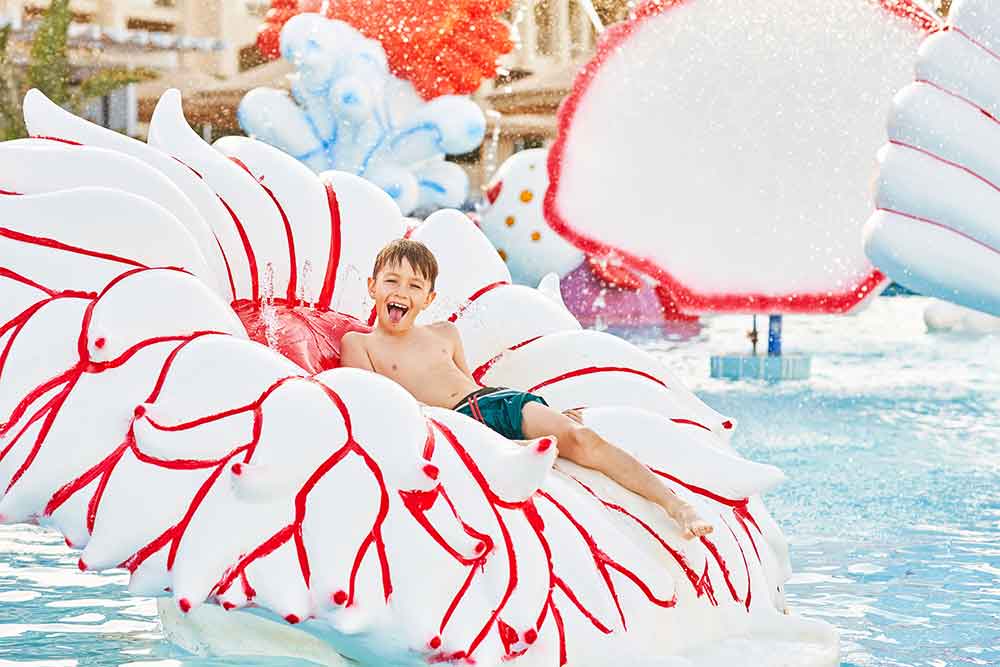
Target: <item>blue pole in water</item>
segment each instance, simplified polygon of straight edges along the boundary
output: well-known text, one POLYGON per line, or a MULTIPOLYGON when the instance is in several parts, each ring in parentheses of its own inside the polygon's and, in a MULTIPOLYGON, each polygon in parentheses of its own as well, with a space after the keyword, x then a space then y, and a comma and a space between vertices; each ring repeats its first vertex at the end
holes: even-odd
POLYGON ((769 320, 768 343, 768 356, 781 356, 782 352, 781 347, 782 315, 770 315, 769 320))

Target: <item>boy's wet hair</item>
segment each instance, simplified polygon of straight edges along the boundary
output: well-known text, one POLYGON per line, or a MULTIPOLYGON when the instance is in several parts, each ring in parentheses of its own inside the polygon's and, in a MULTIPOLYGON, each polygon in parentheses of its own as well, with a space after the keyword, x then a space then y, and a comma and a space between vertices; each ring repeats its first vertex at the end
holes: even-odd
POLYGON ((417 273, 430 282, 430 288, 433 292, 438 272, 438 265, 435 257, 428 247, 421 242, 408 239, 397 239, 388 244, 380 250, 375 260, 372 276, 376 277, 384 267, 398 265, 405 259, 417 273))

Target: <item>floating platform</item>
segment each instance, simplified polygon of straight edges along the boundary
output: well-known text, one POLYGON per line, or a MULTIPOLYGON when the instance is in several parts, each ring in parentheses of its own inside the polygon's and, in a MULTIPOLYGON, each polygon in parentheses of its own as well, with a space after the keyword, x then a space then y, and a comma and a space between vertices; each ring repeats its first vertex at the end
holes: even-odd
POLYGON ((768 381, 804 380, 809 378, 811 373, 811 357, 803 355, 776 356, 754 355, 722 355, 711 357, 711 378, 717 378, 738 380, 745 379, 758 379, 768 381))

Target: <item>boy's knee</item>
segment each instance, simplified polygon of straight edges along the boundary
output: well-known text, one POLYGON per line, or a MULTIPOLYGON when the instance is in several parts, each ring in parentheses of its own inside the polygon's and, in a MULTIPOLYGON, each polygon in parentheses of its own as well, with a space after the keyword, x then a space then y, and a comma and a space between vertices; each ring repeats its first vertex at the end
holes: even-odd
POLYGON ((559 442, 559 451, 561 455, 581 465, 589 466, 596 462, 599 457, 603 442, 593 430, 583 426, 577 426, 569 431, 559 442))

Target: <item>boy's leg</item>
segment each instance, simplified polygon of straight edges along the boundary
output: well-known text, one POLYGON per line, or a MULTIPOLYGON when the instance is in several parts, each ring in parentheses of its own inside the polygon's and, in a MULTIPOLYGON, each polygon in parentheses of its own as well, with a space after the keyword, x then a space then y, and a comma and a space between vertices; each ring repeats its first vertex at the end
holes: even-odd
POLYGON ((630 454, 603 439, 593 431, 572 418, 540 403, 533 402, 525 404, 522 410, 523 423, 522 429, 526 438, 533 439, 552 435, 557 438, 559 455, 585 467, 599 471, 622 486, 661 506, 681 526, 684 538, 689 539, 711 533, 714 528, 699 517, 693 507, 681 499, 658 479, 647 467, 630 454))

